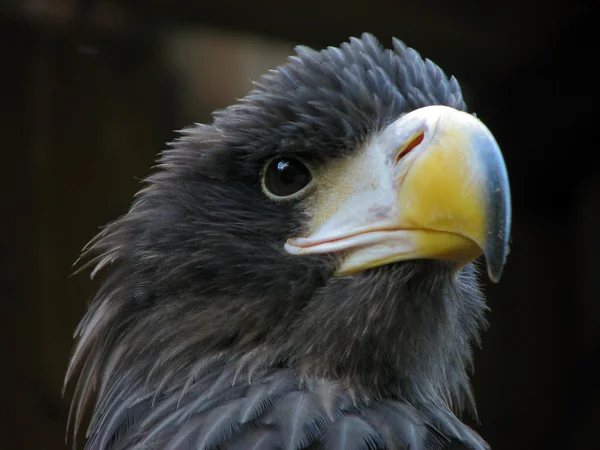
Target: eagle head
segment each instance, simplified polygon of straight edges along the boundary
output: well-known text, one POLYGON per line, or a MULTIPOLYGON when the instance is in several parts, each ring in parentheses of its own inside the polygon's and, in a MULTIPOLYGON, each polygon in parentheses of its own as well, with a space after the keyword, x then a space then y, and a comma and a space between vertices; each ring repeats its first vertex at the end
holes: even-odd
POLYGON ((196 442, 194 448, 228 448, 240 440, 242 448, 335 448, 336 439, 355 433, 372 448, 406 448, 412 443, 461 441, 472 448, 485 445, 450 412, 473 403, 468 377, 473 345, 484 322, 485 304, 478 286, 476 259, 483 254, 491 280, 498 280, 507 255, 510 221, 510 197, 505 166, 499 148, 489 130, 467 110, 458 81, 396 39, 387 50, 368 34, 322 52, 298 46, 296 55, 255 82, 253 90, 236 104, 215 113, 212 124, 191 126, 161 155, 156 168, 126 214, 103 229, 84 252, 94 273, 104 268, 108 273, 77 331, 78 341, 67 378, 80 371, 73 408, 76 429, 89 402, 95 397, 88 448, 123 448, 130 445, 152 448, 176 448, 196 442), (407 423, 421 431, 410 436, 404 429, 407 423), (253 438, 265 446, 250 447, 253 438))

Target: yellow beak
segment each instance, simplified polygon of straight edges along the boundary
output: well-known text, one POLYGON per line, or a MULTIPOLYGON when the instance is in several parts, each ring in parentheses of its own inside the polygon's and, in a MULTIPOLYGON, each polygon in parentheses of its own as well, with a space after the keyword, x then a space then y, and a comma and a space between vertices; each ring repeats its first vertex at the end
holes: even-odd
POLYGON ((510 194, 506 169, 499 147, 489 130, 475 116, 444 106, 429 106, 409 113, 390 125, 368 143, 356 156, 329 166, 316 175, 317 187, 311 203, 311 218, 306 235, 288 240, 286 250, 293 254, 335 253, 341 255, 337 275, 346 275, 397 261, 420 259, 443 259, 457 262, 459 267, 469 263, 483 253, 486 257, 489 277, 495 282, 499 279, 507 256, 511 217, 510 194))

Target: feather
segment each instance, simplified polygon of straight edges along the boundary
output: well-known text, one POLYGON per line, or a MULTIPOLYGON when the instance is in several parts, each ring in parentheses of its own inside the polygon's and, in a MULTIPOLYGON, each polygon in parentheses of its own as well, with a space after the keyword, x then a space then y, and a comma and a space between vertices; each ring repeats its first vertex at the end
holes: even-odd
POLYGON ((384 443, 378 433, 364 420, 356 416, 343 416, 334 426, 327 431, 322 440, 328 450, 382 450, 386 448, 384 443))
MULTIPOLYGON (((202 378, 200 382, 194 386, 194 392, 199 394, 195 396, 187 395, 184 399, 175 392, 168 396, 149 412, 146 419, 141 423, 140 428, 150 430, 149 434, 143 439, 142 446, 173 434, 175 430, 182 426, 187 428, 192 421, 198 426, 206 416, 200 414, 212 408, 218 408, 224 398, 223 393, 231 388, 230 382, 232 375, 231 371, 224 371, 223 373, 213 372, 202 378), (187 400, 183 405, 182 400, 187 400)), ((189 438, 191 431, 185 435, 189 438)), ((238 409, 240 404, 234 403, 238 409)), ((230 412, 227 408, 223 412, 230 412)))
POLYGON ((294 384, 287 371, 281 371, 269 377, 254 383, 250 386, 244 399, 240 407, 239 414, 239 419, 242 424, 255 419, 263 413, 277 398, 293 389, 294 384))
POLYGON ((227 446, 227 450, 264 450, 279 449, 280 445, 276 434, 273 430, 265 429, 258 429, 254 428, 251 429, 243 435, 233 439, 231 444, 227 446))
POLYGON ((488 444, 484 442, 478 434, 474 432, 471 428, 462 423, 456 416, 450 412, 429 406, 423 406, 424 411, 430 418, 432 427, 447 436, 451 437, 457 441, 461 442, 465 447, 474 450, 484 450, 489 449, 488 444))
MULTIPOLYGON (((207 450, 222 445, 224 441, 230 438, 236 429, 240 427, 237 417, 239 406, 239 402, 233 402, 219 406, 205 413, 200 417, 198 417, 186 425, 196 430, 196 439, 193 447, 200 450, 207 450)), ((181 445, 183 442, 178 433, 173 441, 169 442, 168 447, 175 449, 189 447, 189 445, 181 445)))
POLYGON ((293 450, 306 448, 318 439, 328 424, 328 420, 323 417, 324 413, 313 393, 299 391, 301 392, 292 392, 281 398, 276 401, 273 406, 264 416, 259 419, 260 423, 269 426, 276 426, 282 443, 283 450, 293 450))
POLYGON ((386 402, 367 411, 364 416, 366 421, 378 431, 388 450, 401 450, 409 448, 412 450, 422 450, 425 448, 424 444, 428 437, 429 432, 425 425, 423 416, 415 409, 407 405, 400 404, 399 402, 386 402))
POLYGON ((93 420, 90 425, 92 429, 98 430, 102 430, 102 433, 97 433, 91 436, 87 444, 100 449, 108 448, 111 441, 118 440, 118 433, 124 434, 124 430, 134 422, 134 417, 131 410, 136 406, 135 396, 131 396, 135 389, 135 385, 131 385, 117 391, 111 399, 110 405, 106 405, 106 409, 93 420))

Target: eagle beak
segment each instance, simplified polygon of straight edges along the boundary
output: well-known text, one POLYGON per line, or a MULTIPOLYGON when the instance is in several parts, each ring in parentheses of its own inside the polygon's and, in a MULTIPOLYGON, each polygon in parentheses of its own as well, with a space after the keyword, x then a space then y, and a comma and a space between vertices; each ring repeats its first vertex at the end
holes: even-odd
POLYGON ((307 235, 287 240, 285 247, 289 253, 303 255, 334 252, 340 256, 337 275, 347 275, 371 268, 403 260, 436 259, 455 261, 459 269, 484 253, 490 279, 495 282, 499 280, 507 256, 511 217, 510 193, 507 172, 501 152, 493 136, 483 123, 470 114, 443 106, 429 106, 414 111, 401 117, 368 143, 357 155, 330 165, 315 176, 318 183, 311 205, 311 219, 307 235))

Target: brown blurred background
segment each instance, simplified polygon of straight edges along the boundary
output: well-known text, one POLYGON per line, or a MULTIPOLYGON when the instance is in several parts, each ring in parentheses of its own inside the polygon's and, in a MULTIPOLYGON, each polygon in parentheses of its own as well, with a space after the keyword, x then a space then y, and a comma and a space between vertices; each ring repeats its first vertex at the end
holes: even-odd
POLYGON ((1 0, 0 5, 0 147, 2 153, 0 243, 0 344, 3 390, 0 449, 67 449, 64 439, 69 401, 61 398, 62 379, 72 344, 71 336, 94 286, 85 275, 68 278, 80 249, 101 225, 124 213, 157 154, 175 135, 173 131, 193 122, 210 122, 210 112, 245 94, 260 73, 283 62, 296 43, 320 47, 338 44, 364 31, 372 32, 388 47, 396 35, 459 79, 470 107, 492 129, 505 153, 514 195, 513 249, 501 284, 487 286, 491 327, 483 336, 483 350, 477 353, 474 381, 481 422, 477 429, 495 449, 600 449, 597 431, 600 424, 600 262, 600 160, 597 139, 597 109, 598 71, 592 67, 598 57, 597 24, 589 4, 570 0, 540 1, 447 1, 409 2, 314 0, 293 3, 271 0, 169 1, 1 0))

